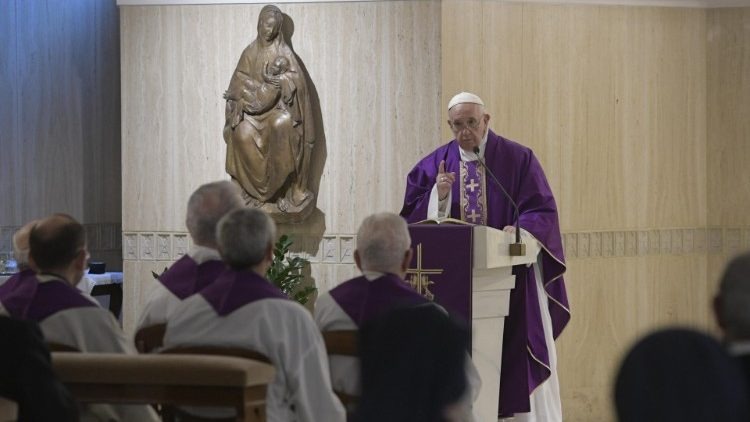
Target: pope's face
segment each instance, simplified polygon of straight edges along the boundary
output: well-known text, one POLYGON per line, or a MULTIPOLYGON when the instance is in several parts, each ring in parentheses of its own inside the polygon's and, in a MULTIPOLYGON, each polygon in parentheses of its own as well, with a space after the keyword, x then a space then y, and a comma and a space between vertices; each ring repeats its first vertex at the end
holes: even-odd
POLYGON ((451 128, 460 147, 466 151, 472 152, 474 148, 479 146, 488 127, 490 116, 482 111, 482 107, 478 104, 466 103, 462 103, 456 105, 449 110, 448 115, 449 118, 448 123, 451 128))
POLYGON ((280 26, 275 14, 273 13, 266 13, 259 19, 258 26, 258 33, 265 41, 269 42, 273 40, 278 34, 280 26))

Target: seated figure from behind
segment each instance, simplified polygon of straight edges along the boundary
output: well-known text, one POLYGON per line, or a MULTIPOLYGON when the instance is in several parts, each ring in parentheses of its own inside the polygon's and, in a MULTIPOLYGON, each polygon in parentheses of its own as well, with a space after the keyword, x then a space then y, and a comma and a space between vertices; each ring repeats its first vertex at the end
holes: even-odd
MULTIPOLYGON (((411 307, 423 305, 434 306, 407 283, 404 278, 412 257, 411 241, 406 222, 402 217, 391 213, 379 213, 367 217, 362 223, 357 234, 354 256, 355 262, 363 275, 344 282, 318 298, 315 305, 314 318, 321 331, 356 330, 369 321, 396 308, 411 307)), ((343 356, 330 356, 332 384, 336 390, 352 395, 360 395, 359 359, 343 356)), ((468 402, 478 390, 480 381, 472 362, 466 357, 466 370, 470 385, 464 402, 466 406, 466 420, 472 420, 468 402)))
POLYGON ((19 421, 46 421, 71 422, 80 420, 76 405, 67 389, 60 382, 52 368, 50 354, 45 345, 43 336, 37 324, 31 321, 0 317, 0 337, 2 344, 0 351, 0 397, 7 397, 17 404, 19 421))
MULTIPOLYGON (((97 302, 74 287, 84 274, 88 257, 84 227, 69 215, 55 214, 37 222, 29 232, 29 257, 38 272, 33 282, 24 283, 6 296, 5 300, 14 306, 0 309, 0 314, 6 314, 16 318, 32 320, 38 323, 47 342, 72 347, 82 352, 137 353, 125 336, 114 316, 107 310, 100 307, 97 302)), ((137 420, 142 421, 157 420, 156 415, 149 406, 118 405, 107 407, 107 412, 113 411, 115 420, 137 420)), ((100 407, 98 413, 105 407, 100 407)))
POLYGON ((361 358, 362 394, 356 410, 355 421, 360 422, 459 422, 464 420, 465 412, 462 399, 469 388, 465 373, 465 348, 469 340, 469 331, 465 326, 452 319, 441 309, 435 306, 419 306, 393 310, 364 324, 361 329, 359 343, 361 358))
POLYGON ((21 309, 27 304, 27 299, 18 294, 25 291, 30 291, 28 287, 37 284, 36 274, 29 261, 29 233, 37 221, 33 220, 25 225, 15 232, 12 238, 13 254, 18 266, 19 272, 10 277, 7 281, 0 286, 0 314, 16 315, 20 315, 21 309))
MULTIPOLYGON (((273 221, 265 212, 255 209, 239 209, 231 212, 220 220, 217 236, 220 254, 230 269, 221 274, 217 280, 179 305, 168 322, 163 346, 168 349, 177 346, 218 346, 248 349, 265 355, 277 369, 276 376, 267 391, 266 413, 268 422, 296 421, 305 422, 325 421, 340 422, 345 420, 344 408, 331 390, 327 357, 322 337, 308 311, 298 303, 290 300, 264 277, 273 259, 273 244, 276 237, 276 229, 273 221)), ((201 416, 230 417, 233 411, 228 409, 224 412, 212 412, 201 416)), ((189 413, 198 413, 197 409, 190 409, 189 413)))
POLYGON ((216 227, 220 219, 230 211, 243 206, 236 186, 226 180, 202 185, 189 198, 187 208, 186 225, 193 241, 193 247, 160 276, 149 295, 137 325, 139 329, 145 327, 166 322, 176 306, 188 297, 201 290, 214 281, 226 268, 219 255, 216 237, 216 227))
MULTIPOLYGON (((750 385, 750 252, 746 252, 732 259, 727 266, 720 281, 719 289, 714 300, 714 309, 717 321, 723 332, 725 345, 730 355, 734 357, 741 367, 748 385, 750 385)), ((747 402, 750 403, 750 395, 747 402)))
POLYGON ((715 339, 703 333, 689 329, 669 328, 653 332, 637 342, 626 355, 616 376, 614 398, 618 422, 693 422, 708 421, 737 422, 749 420, 747 396, 744 378, 738 366, 715 339))

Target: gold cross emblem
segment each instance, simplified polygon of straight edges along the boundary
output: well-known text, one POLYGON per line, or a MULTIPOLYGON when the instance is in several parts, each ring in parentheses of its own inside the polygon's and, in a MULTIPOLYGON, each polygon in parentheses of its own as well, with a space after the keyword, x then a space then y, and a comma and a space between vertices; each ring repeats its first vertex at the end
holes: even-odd
POLYGON ((470 183, 465 186, 473 193, 475 190, 475 189, 479 187, 479 184, 472 178, 471 180, 470 178, 470 183))
POLYGON ((434 301, 434 294, 429 290, 429 286, 436 283, 428 278, 431 275, 439 275, 443 273, 444 269, 426 269, 422 268, 422 245, 421 243, 417 245, 417 251, 416 268, 411 268, 407 269, 407 281, 418 293, 423 295, 427 300, 434 301))

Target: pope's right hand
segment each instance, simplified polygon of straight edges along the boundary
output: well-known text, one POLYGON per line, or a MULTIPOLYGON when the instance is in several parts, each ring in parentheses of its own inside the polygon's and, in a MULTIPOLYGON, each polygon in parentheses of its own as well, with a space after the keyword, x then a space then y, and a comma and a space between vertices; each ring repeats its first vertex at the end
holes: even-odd
POLYGON ((450 191, 452 186, 452 184, 455 180, 455 172, 445 172, 445 162, 446 161, 442 160, 439 165, 439 169, 436 178, 436 182, 438 194, 438 198, 441 200, 445 199, 450 191))

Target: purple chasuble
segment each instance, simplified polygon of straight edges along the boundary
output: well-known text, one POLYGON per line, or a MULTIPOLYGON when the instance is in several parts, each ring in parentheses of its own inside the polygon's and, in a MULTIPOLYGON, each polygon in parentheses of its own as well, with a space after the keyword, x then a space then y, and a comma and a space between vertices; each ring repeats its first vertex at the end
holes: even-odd
POLYGON ((219 260, 208 260, 198 265, 194 259, 187 255, 185 255, 177 261, 163 274, 158 279, 169 291, 181 300, 183 300, 197 292, 202 290, 214 281, 226 268, 225 264, 219 260))
POLYGON ((199 293, 209 303, 219 316, 226 316, 241 307, 258 300, 276 298, 289 300, 286 295, 269 281, 250 270, 240 271, 228 269, 221 274, 215 281, 199 293))
POLYGON ((0 286, 0 301, 11 316, 18 318, 25 318, 26 309, 36 292, 38 284, 39 284, 34 271, 30 269, 26 269, 13 275, 0 286))
POLYGON ((396 307, 406 307, 418 305, 429 302, 423 296, 418 293, 407 283, 394 274, 386 274, 379 278, 371 281, 362 276, 344 282, 330 291, 331 296, 343 310, 355 323, 359 327, 366 322, 396 307))
POLYGON ((85 297, 78 289, 71 285, 65 280, 58 279, 42 282, 37 282, 36 290, 32 298, 25 304, 24 308, 19 315, 12 315, 14 316, 39 322, 56 313, 62 311, 77 308, 98 307, 98 305, 85 297))
MULTIPOLYGON (((489 131, 484 160, 520 208, 520 226, 533 235, 543 246, 540 257, 543 279, 554 338, 558 337, 571 318, 563 276, 566 268, 555 200, 540 164, 530 149, 489 131)), ((530 411, 529 394, 549 376, 549 357, 544 335, 533 268, 517 265, 513 270, 517 283, 510 295, 510 310, 505 322, 499 416, 507 416, 530 411)), ((461 174, 461 161, 458 144, 455 139, 422 159, 408 174, 403 208, 400 213, 410 224, 426 219, 430 193, 433 187, 441 160, 445 160, 445 171, 461 174)), ((514 210, 494 181, 487 181, 486 186, 486 225, 499 229, 514 224, 514 210)), ((450 217, 462 219, 461 200, 462 183, 458 182, 452 185, 450 217)))

